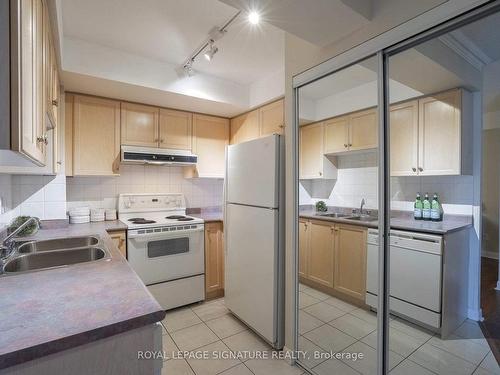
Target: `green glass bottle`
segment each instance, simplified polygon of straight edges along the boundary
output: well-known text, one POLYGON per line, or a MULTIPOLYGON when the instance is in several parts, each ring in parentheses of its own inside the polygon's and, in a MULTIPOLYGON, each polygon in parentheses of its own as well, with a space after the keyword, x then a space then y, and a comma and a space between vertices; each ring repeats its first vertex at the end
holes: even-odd
POLYGON ((438 194, 434 192, 433 198, 431 204, 431 220, 434 221, 442 221, 443 213, 442 207, 439 201, 438 194))
POLYGON ((424 197, 423 204, 422 219, 427 221, 430 220, 431 220, 431 203, 429 200, 429 196, 427 192, 424 197))
POLYGON ((422 202, 421 198, 420 193, 417 193, 416 198, 414 205, 414 219, 417 220, 422 220, 423 203, 422 202))

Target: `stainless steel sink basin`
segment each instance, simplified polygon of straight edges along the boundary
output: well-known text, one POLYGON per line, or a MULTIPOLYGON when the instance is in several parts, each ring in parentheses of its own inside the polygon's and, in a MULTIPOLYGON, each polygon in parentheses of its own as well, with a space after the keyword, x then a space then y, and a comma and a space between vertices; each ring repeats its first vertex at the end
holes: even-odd
POLYGON ((371 222, 376 221, 379 219, 376 217, 370 216, 366 216, 362 215, 364 216, 349 216, 344 218, 347 220, 352 220, 356 221, 371 222))
POLYGON ((77 248, 97 245, 99 241, 98 237, 90 236, 83 236, 81 237, 76 237, 62 238, 46 240, 36 241, 23 243, 18 247, 17 252, 23 254, 28 253, 50 251, 56 250, 77 248))
POLYGON ((83 248, 67 249, 63 250, 31 253, 20 255, 11 259, 4 265, 4 273, 14 273, 45 269, 70 265, 94 261, 107 257, 108 255, 104 249, 96 247, 85 247, 83 248))
POLYGON ((319 214, 319 216, 329 217, 336 218, 345 218, 351 216, 351 214, 335 213, 328 213, 326 214, 319 214))

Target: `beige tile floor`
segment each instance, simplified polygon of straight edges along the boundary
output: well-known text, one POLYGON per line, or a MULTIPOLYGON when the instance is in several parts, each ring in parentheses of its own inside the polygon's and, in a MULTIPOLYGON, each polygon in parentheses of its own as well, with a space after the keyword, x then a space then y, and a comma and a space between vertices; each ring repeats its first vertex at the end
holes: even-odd
POLYGON ((213 375, 217 374, 228 375, 298 375, 303 374, 303 370, 295 366, 291 366, 283 360, 272 358, 272 348, 232 315, 225 306, 223 298, 204 303, 192 305, 170 311, 162 322, 164 328, 163 333, 163 349, 168 357, 163 364, 162 374, 175 375, 213 375), (243 358, 239 359, 230 358, 218 359, 211 353, 227 353, 231 351, 256 351, 268 353, 268 359, 243 358), (187 351, 195 354, 208 353, 208 358, 195 358, 191 355, 179 356, 180 351, 187 351))
MULTIPOLYGON (((332 374, 339 375, 362 374, 371 375, 376 374, 377 321, 374 313, 364 310, 306 286, 300 284, 299 299, 299 349, 311 353, 315 351, 326 352, 364 353, 364 359, 355 361, 348 359, 341 360, 320 358, 316 359, 311 355, 301 362, 315 374, 324 375, 332 374)), ((472 321, 466 321, 447 340, 442 340, 435 334, 398 318, 391 318, 389 354, 391 373, 395 375, 434 375, 458 374, 469 375, 483 375, 500 374, 500 370, 477 323, 472 321)))

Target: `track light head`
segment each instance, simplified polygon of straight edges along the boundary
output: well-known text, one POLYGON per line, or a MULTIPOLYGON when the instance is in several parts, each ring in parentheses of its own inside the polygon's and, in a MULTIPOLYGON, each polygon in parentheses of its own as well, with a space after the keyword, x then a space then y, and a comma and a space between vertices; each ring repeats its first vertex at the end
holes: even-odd
POLYGON ((204 57, 209 61, 211 61, 212 60, 214 55, 218 52, 218 48, 214 45, 214 41, 212 39, 209 43, 209 45, 208 50, 204 53, 204 57))
POLYGON ((192 66, 193 61, 192 60, 188 60, 190 61, 186 62, 184 66, 183 65, 184 73, 185 73, 187 77, 191 77, 195 75, 195 72, 192 66))

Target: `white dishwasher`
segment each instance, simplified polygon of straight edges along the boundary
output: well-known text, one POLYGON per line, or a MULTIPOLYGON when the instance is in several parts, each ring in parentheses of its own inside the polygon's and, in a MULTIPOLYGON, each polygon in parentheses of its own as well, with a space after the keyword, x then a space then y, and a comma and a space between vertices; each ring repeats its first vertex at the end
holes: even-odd
MULTIPOLYGON (((390 231, 390 308, 392 313, 406 317, 434 328, 441 328, 442 263, 443 241, 442 236, 400 231, 390 231)), ((370 306, 377 308, 378 282, 378 231, 369 228, 367 242, 367 286, 366 303, 370 306)))

